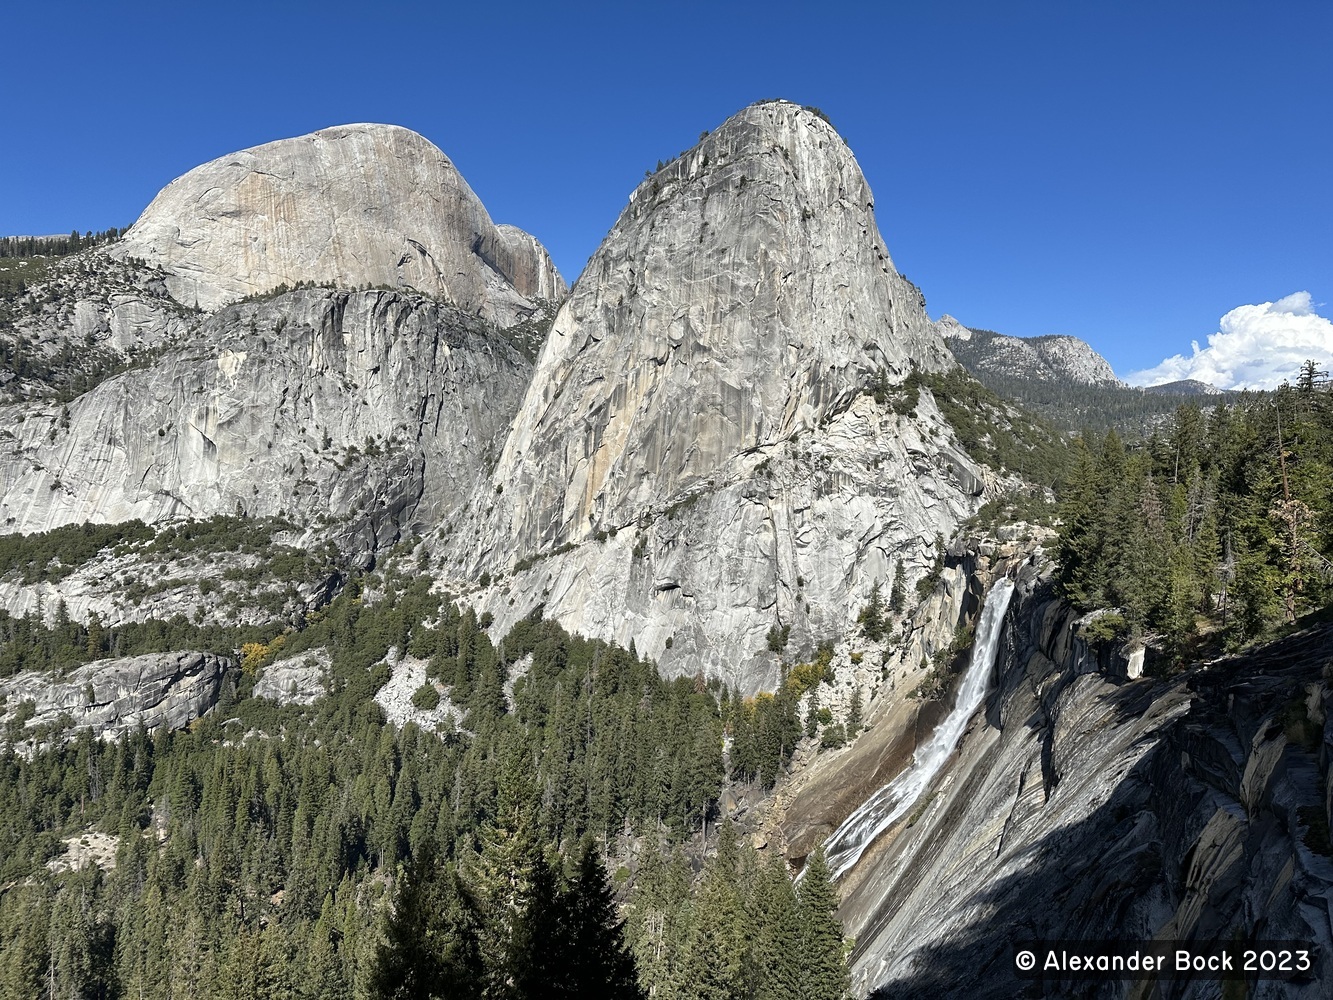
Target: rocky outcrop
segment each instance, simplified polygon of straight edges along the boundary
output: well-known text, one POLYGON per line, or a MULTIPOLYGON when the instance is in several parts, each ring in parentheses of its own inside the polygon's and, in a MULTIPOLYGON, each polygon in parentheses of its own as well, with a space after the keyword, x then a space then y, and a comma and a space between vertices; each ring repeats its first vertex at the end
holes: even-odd
POLYGON ((1056 335, 1022 338, 966 328, 946 314, 936 323, 936 328, 960 363, 984 381, 986 376, 1074 385, 1122 387, 1110 364, 1086 342, 1072 336, 1056 335))
POLYGON ((166 288, 164 273, 131 261, 113 259, 99 247, 50 262, 43 277, 25 295, 8 303, 0 302, 0 344, 7 344, 23 362, 0 370, 0 400, 72 393, 74 387, 87 388, 123 370, 127 364, 189 337, 197 331, 201 317, 172 298, 166 288))
POLYGON ((331 658, 326 648, 320 647, 293 658, 279 661, 266 666, 253 688, 253 696, 270 699, 284 705, 293 704, 305 705, 313 703, 328 692, 328 681, 330 676, 331 658))
POLYGON ((455 308, 411 293, 311 289, 229 307, 205 321, 194 343, 166 353, 150 366, 109 379, 63 407, 55 403, 0 406, 0 425, 9 429, 0 457, 0 530, 33 532, 72 522, 141 519, 149 523, 182 516, 282 514, 306 526, 334 522, 334 534, 356 553, 372 553, 408 526, 429 526, 458 508, 493 461, 527 380, 528 362, 494 327, 455 308))
POLYGON ((557 315, 491 481, 471 507, 476 526, 447 545, 454 573, 464 579, 508 570, 516 575, 481 596, 502 629, 538 602, 571 629, 635 644, 672 672, 706 670, 751 691, 775 681, 778 661, 765 644, 768 629, 790 623, 798 647, 817 633, 843 630, 875 580, 887 586, 896 562, 918 575, 933 558, 933 542, 976 508, 983 481, 928 397, 909 415, 874 402, 869 389, 897 385, 913 366, 936 369, 950 362, 916 288, 896 273, 875 222, 872 194, 846 144, 821 117, 785 101, 748 107, 640 185, 557 315))
POLYGON ((453 705, 444 686, 437 681, 430 681, 427 675, 427 660, 401 654, 396 647, 392 647, 385 659, 391 671, 389 680, 375 692, 375 699, 389 722, 398 727, 414 724, 425 731, 452 734, 463 719, 465 712, 453 705), (429 683, 434 687, 437 697, 433 707, 422 707, 415 702, 414 697, 419 689, 429 683))
MULTIPOLYGON (((1128 679, 1124 658, 1089 648, 1076 636, 1076 614, 1032 590, 1014 609, 997 687, 951 763, 906 821, 884 835, 845 879, 841 916, 855 941, 854 978, 861 994, 996 997, 1029 995, 1013 973, 1014 940, 1301 940, 1315 944, 1320 964, 1313 977, 1282 986, 1282 996, 1321 996, 1333 969, 1329 908, 1333 898, 1333 868, 1327 836, 1333 729, 1329 724, 1332 630, 1319 626, 1254 653, 1201 667, 1173 682, 1128 679)), ((1127 985, 1051 982, 1032 995, 1124 996, 1127 985)), ((1161 997, 1216 996, 1215 982, 1167 983, 1161 997)))
POLYGON ((0 681, 0 728, 13 727, 16 745, 26 740, 24 734, 45 726, 70 733, 89 728, 98 738, 113 739, 141 725, 152 731, 162 726, 177 730, 207 712, 217 700, 225 673, 236 665, 232 659, 204 652, 171 652, 97 661, 83 665, 65 674, 26 671, 0 681))
POLYGON ((1142 392, 1153 394, 1212 397, 1225 395, 1224 391, 1208 383, 1192 379, 1186 379, 1149 386, 1144 386, 1142 392))
POLYGON ((425 292, 505 327, 532 313, 534 297, 558 298, 565 291, 563 282, 540 243, 516 230, 499 231, 451 161, 431 143, 411 130, 389 125, 357 124, 329 128, 304 136, 272 142, 224 156, 189 171, 161 191, 111 253, 140 259, 167 271, 167 284, 177 301, 211 311, 242 297, 304 282, 332 283, 340 287, 381 286, 425 292))

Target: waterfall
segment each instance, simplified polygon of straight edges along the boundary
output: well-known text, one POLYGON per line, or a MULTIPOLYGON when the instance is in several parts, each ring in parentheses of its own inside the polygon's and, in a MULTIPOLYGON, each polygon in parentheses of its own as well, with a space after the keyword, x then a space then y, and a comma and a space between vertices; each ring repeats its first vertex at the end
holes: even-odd
POLYGON ((835 879, 846 873, 875 839, 907 813, 936 776, 952 753, 968 722, 985 697, 1002 632, 1001 626, 1013 591, 1013 581, 1003 578, 995 583, 987 597, 977 628, 970 661, 959 690, 955 707, 937 728, 928 742, 918 749, 911 764, 890 782, 876 791, 841 824, 824 845, 831 876, 835 879))

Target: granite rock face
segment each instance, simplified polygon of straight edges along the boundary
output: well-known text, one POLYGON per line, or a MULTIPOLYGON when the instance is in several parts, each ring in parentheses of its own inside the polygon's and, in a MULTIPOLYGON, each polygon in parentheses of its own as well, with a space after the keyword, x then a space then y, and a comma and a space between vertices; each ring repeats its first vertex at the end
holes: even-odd
POLYGON ((338 541, 364 565, 405 532, 433 530, 444 582, 468 592, 504 628, 539 603, 571 629, 636 645, 672 673, 707 671, 752 692, 778 680, 770 630, 789 633, 789 657, 848 629, 876 582, 887 593, 896 573, 915 580, 936 560, 936 543, 978 507, 990 480, 962 451, 927 390, 905 407, 888 398, 913 368, 939 370, 952 362, 916 288, 896 272, 875 221, 873 197, 848 147, 821 116, 784 101, 747 107, 640 186, 548 330, 540 317, 564 287, 541 246, 523 231, 495 226, 445 156, 418 135, 388 126, 348 126, 254 148, 205 164, 166 187, 108 258, 138 269, 187 308, 144 366, 107 379, 66 406, 29 402, 0 412, 0 521, 6 531, 31 532, 78 521, 166 520, 215 514, 280 515, 338 541), (424 292, 311 288, 224 305, 235 298, 302 281, 415 288, 424 292), (522 353, 545 335, 534 371, 522 353))
POLYGON ((67 714, 74 730, 90 729, 100 738, 115 738, 142 724, 151 731, 161 726, 179 729, 208 711, 217 701, 225 673, 236 665, 232 659, 202 652, 173 652, 97 661, 80 666, 63 676, 29 670, 0 681, 0 694, 6 696, 0 710, 0 726, 27 714, 26 729, 56 723, 67 714))
POLYGON ((446 546, 455 574, 464 579, 510 570, 518 575, 481 596, 502 628, 539 601, 569 628, 638 645, 670 672, 706 670, 751 691, 776 681, 777 659, 765 646, 769 628, 791 624, 798 647, 819 632, 844 629, 876 580, 888 587, 895 562, 917 575, 932 561, 935 535, 947 535, 978 503, 985 483, 928 397, 909 415, 874 402, 870 389, 898 385, 913 367, 938 370, 951 362, 918 290, 896 272, 877 227, 870 191, 848 147, 826 121, 792 103, 770 102, 748 107, 640 185, 559 311, 489 486, 470 508, 474 526, 446 546))
POLYGON ((354 124, 272 142, 224 156, 189 171, 161 191, 113 251, 118 256, 139 258, 168 272, 167 285, 178 301, 212 311, 239 298, 302 282, 332 283, 342 287, 381 286, 422 291, 506 327, 532 312, 532 298, 560 298, 565 286, 542 246, 519 230, 499 230, 450 160, 430 142, 410 130, 390 125, 354 124))
POLYGON ((172 298, 166 287, 164 273, 133 262, 113 259, 99 247, 50 262, 44 276, 23 297, 0 305, 0 344, 12 347, 22 342, 18 352, 24 359, 24 366, 6 366, 0 373, 0 401, 41 397, 55 391, 68 391, 72 383, 90 385, 125 367, 128 360, 161 350, 196 333, 201 317, 172 298))
POLYGON ((1172 682, 1129 678, 1135 658, 1090 649, 1076 636, 1077 614, 1031 589, 1011 610, 995 691, 911 819, 886 833, 845 878, 840 916, 857 943, 852 958, 857 995, 1004 997, 1034 995, 1216 997, 1213 981, 1175 982, 1159 994, 1118 983, 1048 982, 1031 995, 1012 973, 1014 940, 1229 940, 1234 938, 1307 941, 1317 946, 1319 966, 1312 979, 1282 986, 1270 995, 1321 997, 1333 968, 1333 863, 1314 829, 1327 828, 1333 760, 1331 631, 1323 625, 1247 655, 1205 666, 1172 682))
POLYGON ((26 402, 0 407, 0 425, 8 431, 0 449, 0 521, 5 531, 31 532, 83 521, 113 522, 137 517, 149 523, 182 516, 279 514, 308 526, 333 518, 338 535, 356 552, 371 553, 409 525, 432 524, 468 497, 494 458, 528 379, 528 361, 491 325, 454 307, 411 293, 306 289, 267 300, 238 304, 205 319, 194 341, 165 353, 150 366, 113 377, 66 405, 26 402))
POLYGON ((0 532, 32 532, 84 521, 279 514, 310 529, 311 539, 333 537, 363 565, 405 529, 424 530, 456 511, 494 461, 530 374, 530 345, 567 289, 540 242, 512 226, 496 226, 446 156, 416 133, 393 126, 355 124, 260 146, 208 162, 167 185, 120 242, 55 263, 46 284, 31 291, 11 320, 37 375, 0 386, 0 407, 0 532), (74 386, 89 387, 67 403, 45 400, 74 386), (335 286, 266 294, 301 282, 335 286))
POLYGON ((1110 364, 1088 344, 1079 338, 1065 335, 1051 335, 1028 338, 1015 337, 984 330, 973 330, 963 326, 951 316, 945 315, 936 324, 937 330, 959 362, 981 378, 988 375, 1051 383, 1108 387, 1122 387, 1110 364))
POLYGON ((276 662, 266 667, 252 689, 254 696, 270 699, 284 705, 292 704, 309 705, 327 693, 331 658, 326 648, 320 647, 299 656, 276 662))

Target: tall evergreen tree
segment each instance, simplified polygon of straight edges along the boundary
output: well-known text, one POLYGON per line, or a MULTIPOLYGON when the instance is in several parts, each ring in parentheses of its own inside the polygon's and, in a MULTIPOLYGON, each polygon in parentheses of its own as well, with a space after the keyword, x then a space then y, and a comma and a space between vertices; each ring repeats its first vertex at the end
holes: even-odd
POLYGON ((589 837, 584 839, 567 894, 566 912, 570 929, 570 950, 565 957, 570 966, 577 996, 606 998, 610 1000, 638 1000, 642 997, 634 961, 625 941, 624 923, 617 914, 614 899, 598 851, 589 837))
POLYGON ((749 929, 743 895, 739 888, 735 864, 736 854, 734 840, 729 847, 724 846, 706 865, 693 906, 693 921, 685 946, 682 964, 685 981, 700 1000, 739 1000, 745 993, 749 929))
POLYGON ((383 1000, 430 1000, 435 997, 462 1000, 482 997, 483 967, 480 939, 481 920, 474 900, 453 869, 438 865, 433 848, 422 851, 402 873, 391 909, 385 917, 382 940, 376 951, 370 981, 372 995, 383 1000))
POLYGON ((788 874, 785 860, 776 851, 769 862, 760 869, 752 896, 750 920, 756 930, 750 954, 748 979, 754 1000, 786 1000, 800 996, 803 949, 802 922, 797 903, 797 897, 788 874))
POLYGON ((804 873, 797 887, 798 909, 801 932, 800 1000, 842 1000, 847 996, 850 986, 841 926, 835 915, 839 903, 821 846, 807 860, 804 873))

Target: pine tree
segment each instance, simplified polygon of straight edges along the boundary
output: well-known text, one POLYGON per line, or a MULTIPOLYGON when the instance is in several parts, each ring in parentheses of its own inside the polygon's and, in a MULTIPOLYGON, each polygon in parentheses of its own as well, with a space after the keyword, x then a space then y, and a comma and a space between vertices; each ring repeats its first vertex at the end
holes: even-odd
POLYGON ((90 611, 87 627, 87 635, 86 650, 88 659, 97 659, 103 652, 105 639, 103 626, 99 616, 95 611, 90 611))
POLYGON ((883 637, 885 624, 884 619, 884 609, 881 594, 880 584, 877 580, 871 590, 867 604, 862 607, 857 617, 858 625, 863 636, 873 642, 877 642, 883 637))
POLYGON ((749 929, 744 899, 739 887, 734 862, 736 853, 733 845, 708 860, 692 907, 693 919, 682 957, 683 981, 693 995, 701 1000, 739 1000, 745 993, 749 929))
POLYGON ((336 914, 330 894, 325 899, 319 918, 310 926, 306 947, 298 951, 304 970, 299 981, 299 992, 303 1000, 318 1000, 325 997, 343 996, 348 994, 347 984, 343 976, 335 942, 339 936, 336 927, 336 914))
POLYGON ((755 931, 749 958, 749 982, 754 1000, 787 1000, 800 995, 801 980, 802 928, 796 895, 783 857, 775 852, 768 863, 760 869, 751 901, 750 918, 755 931))
POLYGON ((0 950, 0 996, 7 1000, 24 1000, 41 996, 48 981, 49 952, 48 943, 49 906, 41 889, 23 887, 0 895, 0 940, 5 944, 0 950))
POLYGON ((1098 510, 1102 501, 1103 486, 1095 461, 1082 438, 1075 443, 1076 464, 1063 494, 1059 514, 1062 525, 1057 547, 1059 583, 1064 594, 1079 608, 1090 608, 1101 602, 1102 595, 1096 578, 1103 540, 1098 510))
POLYGON ((436 997, 463 1000, 482 997, 483 969, 480 935, 481 920, 475 903, 454 870, 437 864, 434 850, 428 848, 412 860, 410 867, 402 873, 391 911, 385 917, 382 943, 377 947, 370 977, 371 995, 386 1000, 426 1000, 436 997))
POLYGON ((890 592, 889 605, 890 611, 894 614, 899 614, 905 609, 906 591, 901 561, 894 561, 893 580, 890 592))
POLYGON ((821 846, 807 859, 804 873, 797 887, 798 909, 801 931, 800 1000, 841 1000, 848 995, 850 981, 846 963, 841 926, 835 915, 838 904, 837 894, 832 884, 823 851, 821 846))
POLYGON ((479 934, 481 951, 486 957, 483 994, 489 998, 508 996, 512 978, 517 932, 532 885, 532 877, 540 855, 532 832, 533 822, 531 806, 515 799, 512 804, 502 805, 503 813, 483 832, 481 850, 467 867, 468 881, 476 896, 482 918, 479 934))
POLYGON ((677 844, 665 859, 655 847, 645 851, 642 865, 637 876, 626 928, 626 933, 639 973, 639 981, 647 992, 657 1000, 675 997, 675 984, 683 979, 680 968, 689 931, 691 914, 689 904, 691 873, 688 863, 677 844))
POLYGON ((567 895, 568 901, 565 907, 571 931, 569 952, 564 958, 571 967, 575 990, 570 996, 601 997, 610 1000, 640 1000, 644 994, 639 988, 636 966, 625 941, 624 922, 619 919, 604 867, 592 840, 584 840, 567 895))
MULTIPOLYGON (((552 1000, 578 997, 577 977, 571 964, 577 959, 571 952, 573 933, 565 896, 557 880, 556 871, 545 856, 539 853, 532 859, 521 911, 515 922, 511 942, 505 957, 504 995, 520 1000, 552 1000)), ((495 996, 499 989, 493 988, 488 995, 495 996)), ((500 977, 492 975, 491 979, 494 984, 500 977)), ((492 963, 497 956, 488 956, 492 963)))

